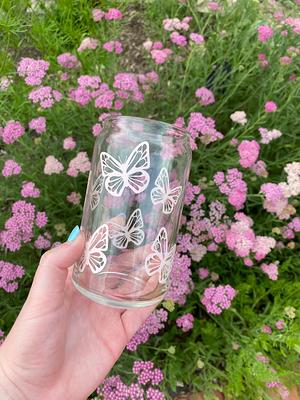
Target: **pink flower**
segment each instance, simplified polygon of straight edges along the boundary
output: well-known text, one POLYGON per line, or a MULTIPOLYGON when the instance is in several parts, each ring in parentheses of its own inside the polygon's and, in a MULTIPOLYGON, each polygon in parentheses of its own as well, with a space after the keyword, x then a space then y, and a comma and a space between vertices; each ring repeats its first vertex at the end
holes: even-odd
POLYGON ((205 307, 208 313, 211 313, 217 315, 221 314, 223 310, 230 308, 232 299, 233 300, 236 295, 236 291, 229 285, 220 285, 216 287, 210 287, 205 289, 204 294, 201 300, 201 302, 205 307))
POLYGON ((258 34, 258 40, 261 42, 265 42, 269 40, 273 35, 273 30, 270 26, 266 25, 262 25, 257 28, 258 34))
POLYGON ((246 114, 244 111, 237 111, 230 115, 230 118, 232 121, 242 125, 245 125, 247 123, 247 119, 246 114))
POLYGON ((87 49, 95 50, 98 46, 99 44, 99 40, 92 38, 88 37, 84 39, 83 40, 77 50, 79 52, 81 52, 87 49))
POLYGON ((231 224, 230 228, 226 232, 226 243, 229 249, 235 252, 236 255, 242 257, 248 257, 254 245, 256 239, 254 231, 251 229, 252 221, 251 223, 244 221, 239 221, 231 224))
POLYGON ((246 140, 242 140, 242 141, 237 148, 239 153, 240 158, 239 161, 240 165, 244 167, 245 168, 249 168, 254 165, 254 164, 257 160, 258 156, 259 156, 260 146, 257 141, 253 140, 252 141, 246 140))
POLYGON ((206 268, 199 268, 197 272, 199 276, 200 279, 202 280, 206 279, 209 275, 209 270, 206 268))
POLYGON ((252 171, 258 176, 266 177, 268 176, 268 172, 266 168, 266 163, 264 161, 260 160, 257 161, 257 162, 250 167, 251 171, 252 171))
POLYGON ((95 99, 95 107, 98 108, 102 108, 111 109, 113 106, 113 102, 115 97, 115 93, 111 90, 106 90, 106 91, 95 99))
POLYGON ((25 198, 29 197, 36 198, 40 197, 40 190, 37 188, 36 187, 34 182, 24 182, 22 186, 21 192, 21 196, 25 198))
POLYGON ((115 52, 115 54, 121 54, 123 51, 122 43, 119 41, 110 41, 105 43, 104 42, 103 47, 104 49, 109 52, 115 52))
POLYGON ((66 198, 68 202, 73 204, 76 205, 80 204, 81 197, 80 193, 75 192, 71 192, 66 198))
POLYGON ((208 4, 208 8, 214 11, 216 11, 220 9, 220 7, 218 3, 216 2, 209 2, 208 4))
POLYGON ((278 108, 276 103, 272 101, 267 101, 264 106, 265 112, 272 113, 270 112, 275 112, 277 109, 278 108))
POLYGON ((4 128, 0 128, 0 137, 2 138, 3 142, 7 144, 11 144, 15 142, 17 139, 25 134, 25 130, 24 128, 19 121, 9 120, 4 128))
POLYGON ((268 131, 268 130, 264 128, 260 128, 258 129, 261 136, 261 138, 260 142, 264 144, 267 144, 276 139, 282 136, 282 132, 276 129, 275 129, 268 131))
POLYGON ((46 130, 46 118, 44 117, 33 118, 29 123, 29 128, 36 131, 36 133, 41 134, 45 132, 46 130))
POLYGON ((269 254, 272 249, 275 248, 276 244, 276 240, 274 238, 265 236, 256 236, 255 242, 253 246, 252 250, 255 254, 255 259, 258 261, 262 260, 268 254, 269 254))
POLYGON ((41 228, 45 226, 47 224, 48 220, 46 213, 47 212, 37 212, 36 215, 35 223, 37 227, 41 228))
POLYGON ((115 8, 110 8, 105 14, 105 19, 108 20, 119 20, 123 18, 121 11, 115 8))
POLYGON ((80 61, 78 60, 76 56, 71 54, 72 53, 63 53, 57 57, 57 60, 58 64, 65 68, 70 69, 75 69, 80 67, 81 65, 80 61))
POLYGON ((178 46, 183 47, 187 45, 187 40, 185 36, 180 34, 176 31, 175 31, 171 33, 170 38, 172 42, 178 46))
POLYGON ((91 164, 88 158, 88 156, 86 152, 79 152, 76 156, 76 157, 71 160, 68 167, 67 172, 68 175, 73 177, 77 177, 78 173, 80 172, 84 173, 89 171, 91 167, 91 164))
POLYGON ((103 19, 105 15, 105 12, 100 9, 96 9, 96 8, 92 10, 92 17, 95 22, 97 22, 103 19))
POLYGON ((53 90, 50 86, 42 86, 38 88, 33 90, 29 93, 28 98, 34 103, 39 103, 40 107, 46 109, 51 108, 55 102, 59 102, 62 98, 62 94, 58 91, 57 90, 53 90))
POLYGON ((228 169, 226 177, 226 181, 222 182, 225 177, 224 173, 221 171, 217 172, 214 176, 214 181, 219 187, 220 192, 226 194, 228 197, 228 202, 238 210, 244 207, 244 203, 246 202, 247 194, 247 184, 243 180, 243 175, 237 168, 231 168, 233 169, 228 169))
POLYGON ((203 87, 196 89, 195 96, 198 98, 201 105, 206 106, 215 102, 215 100, 213 92, 208 89, 204 87, 203 87))
POLYGON ((17 68, 18 75, 25 78, 26 84, 32 86, 36 86, 41 84, 44 77, 45 76, 50 64, 44 60, 37 60, 30 58, 21 58, 17 68))
POLYGON ((272 334, 272 330, 270 326, 266 325, 265 324, 262 328, 262 332, 268 334, 272 334))
POLYGON ((280 219, 286 219, 290 216, 287 216, 285 211, 288 206, 288 200, 284 193, 283 189, 280 185, 271 183, 266 183, 261 186, 260 191, 264 194, 265 198, 263 206, 267 211, 271 213, 275 213, 280 219))
POLYGON ((201 142, 205 144, 211 143, 223 138, 223 134, 217 131, 215 127, 215 122, 212 118, 208 117, 204 117, 200 112, 191 112, 188 123, 187 130, 190 134, 191 138, 190 139, 191 149, 197 149, 196 140, 199 136, 201 142))
POLYGON ((288 65, 291 64, 292 60, 292 58, 288 56, 282 56, 284 57, 280 57, 280 64, 284 65, 288 65))
POLYGON ((283 330, 285 327, 286 326, 284 321, 282 320, 278 320, 277 322, 276 320, 275 327, 279 330, 283 330))
POLYGON ((13 160, 6 160, 4 164, 4 166, 2 170, 2 174, 4 177, 8 177, 13 175, 17 175, 21 173, 22 169, 20 165, 13 160))
POLYGON ((11 293, 18 289, 18 282, 17 280, 22 278, 24 276, 25 272, 24 268, 22 266, 14 264, 1 260, 0 261, 0 288, 2 288, 5 292, 10 293, 11 293))
POLYGON ((63 142, 63 148, 66 150, 73 150, 76 146, 76 142, 72 136, 68 136, 70 137, 65 138, 63 142))
POLYGON ((44 236, 40 234, 34 242, 34 246, 38 249, 43 249, 41 250, 48 249, 51 247, 51 242, 44 236))
POLYGON ((95 135, 95 137, 99 135, 101 132, 103 128, 101 124, 99 123, 94 124, 92 127, 92 131, 94 137, 95 135))
POLYGON ((44 173, 47 175, 58 174, 62 172, 64 168, 62 163, 57 160, 53 155, 49 155, 51 156, 46 157, 44 169, 44 173))
POLYGON ((192 329, 193 328, 194 316, 190 313, 188 313, 176 319, 176 325, 181 328, 183 332, 186 332, 192 329))
POLYGON ((278 278, 278 268, 277 264, 273 263, 268 264, 264 263, 260 265, 260 267, 263 272, 266 273, 271 280, 277 280, 278 278))
POLYGON ((167 48, 161 50, 157 50, 155 49, 151 50, 151 56, 153 60, 154 60, 156 64, 161 65, 159 64, 164 64, 172 53, 172 50, 167 48))
POLYGON ((197 44, 201 44, 204 43, 204 37, 200 34, 192 32, 193 33, 190 33, 189 37, 191 41, 197 44))

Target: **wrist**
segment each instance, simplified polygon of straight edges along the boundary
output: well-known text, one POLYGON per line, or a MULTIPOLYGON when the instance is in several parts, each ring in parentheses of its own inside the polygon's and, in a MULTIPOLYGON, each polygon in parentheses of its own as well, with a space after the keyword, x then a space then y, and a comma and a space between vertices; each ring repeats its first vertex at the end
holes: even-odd
POLYGON ((26 398, 22 392, 21 391, 9 372, 7 367, 5 364, 5 360, 3 357, 3 353, 2 355, 0 351, 0 399, 3 400, 26 400, 26 398))

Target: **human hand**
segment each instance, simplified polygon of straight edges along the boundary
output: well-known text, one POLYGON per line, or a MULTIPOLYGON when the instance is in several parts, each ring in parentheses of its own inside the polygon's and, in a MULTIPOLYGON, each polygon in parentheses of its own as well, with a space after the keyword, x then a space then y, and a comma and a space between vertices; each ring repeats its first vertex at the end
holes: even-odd
POLYGON ((73 241, 67 242, 46 252, 41 259, 28 297, 8 336, 0 348, 0 400, 69 400, 84 400, 101 383, 121 354, 128 341, 153 310, 153 306, 140 309, 125 310, 112 308, 95 303, 84 297, 74 288, 71 279, 73 263, 79 259, 84 249, 84 236, 81 232, 73 241))

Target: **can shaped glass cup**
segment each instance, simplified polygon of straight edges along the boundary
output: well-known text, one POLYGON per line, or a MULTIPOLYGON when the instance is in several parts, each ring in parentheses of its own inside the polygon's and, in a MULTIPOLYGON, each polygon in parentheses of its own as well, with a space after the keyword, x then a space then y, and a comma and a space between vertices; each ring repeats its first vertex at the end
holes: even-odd
POLYGON ((117 116, 106 120, 101 134, 97 137, 94 147, 91 170, 89 176, 85 198, 81 228, 85 236, 85 250, 80 260, 74 265, 72 279, 75 286, 83 295, 99 303, 122 308, 143 307, 158 303, 162 300, 168 288, 172 266, 176 248, 176 239, 180 223, 185 189, 188 179, 191 161, 191 152, 188 135, 185 130, 163 122, 135 117, 117 116))

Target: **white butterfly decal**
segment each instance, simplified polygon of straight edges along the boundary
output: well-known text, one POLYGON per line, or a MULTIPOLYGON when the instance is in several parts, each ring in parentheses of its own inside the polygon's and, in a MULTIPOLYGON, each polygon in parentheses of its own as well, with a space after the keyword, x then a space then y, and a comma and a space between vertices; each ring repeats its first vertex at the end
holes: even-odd
POLYGON ((100 198, 100 194, 103 188, 103 184, 104 180, 103 176, 100 174, 96 179, 94 183, 93 184, 91 196, 91 200, 90 204, 92 212, 95 208, 96 208, 99 203, 100 198))
POLYGON ((96 274, 102 271, 106 264, 107 260, 106 255, 102 252, 108 249, 108 224, 104 224, 97 228, 97 229, 92 235, 86 243, 85 248, 84 255, 80 262, 79 269, 80 272, 83 272, 87 265, 93 273, 96 274))
POLYGON ((137 246, 143 242, 145 234, 142 229, 144 225, 141 210, 137 209, 132 213, 127 222, 125 226, 120 225, 115 223, 109 223, 109 236, 112 240, 113 245, 120 249, 126 249, 130 241, 137 246))
POLYGON ((155 182, 155 187, 151 191, 151 200, 154 205, 162 203, 163 205, 163 214, 169 214, 173 211, 174 207, 177 203, 182 191, 182 186, 180 186, 170 189, 169 178, 166 168, 162 168, 155 182))
POLYGON ((119 197, 121 196, 125 188, 128 187, 136 194, 143 192, 148 186, 150 179, 149 174, 145 170, 150 168, 149 142, 144 141, 137 146, 131 153, 126 161, 123 163, 117 160, 107 152, 102 152, 100 155, 102 173, 105 180, 105 188, 111 195, 119 197))
POLYGON ((145 264, 146 273, 150 276, 158 272, 159 274, 159 283, 166 283, 172 268, 173 262, 174 257, 176 249, 176 245, 173 245, 169 250, 168 238, 166 229, 163 226, 160 230, 156 238, 151 247, 153 252, 146 257, 145 264))

